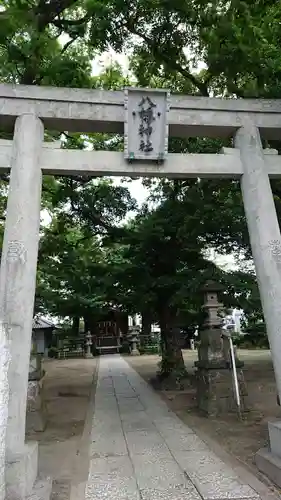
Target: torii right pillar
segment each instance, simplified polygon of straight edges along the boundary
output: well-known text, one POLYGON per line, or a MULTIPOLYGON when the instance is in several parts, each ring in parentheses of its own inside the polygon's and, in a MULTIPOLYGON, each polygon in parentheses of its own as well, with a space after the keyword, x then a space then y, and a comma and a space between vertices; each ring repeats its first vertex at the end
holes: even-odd
MULTIPOLYGON (((237 132, 235 138, 235 147, 239 148, 243 171, 241 182, 241 187, 252 251, 267 330, 268 337, 270 345, 278 396, 281 401, 281 235, 271 188, 264 157, 259 131, 255 125, 249 119, 237 132)), ((256 455, 256 463, 258 468, 272 479, 281 488, 281 421, 269 423, 269 437, 270 445, 268 449, 261 449, 256 455)))

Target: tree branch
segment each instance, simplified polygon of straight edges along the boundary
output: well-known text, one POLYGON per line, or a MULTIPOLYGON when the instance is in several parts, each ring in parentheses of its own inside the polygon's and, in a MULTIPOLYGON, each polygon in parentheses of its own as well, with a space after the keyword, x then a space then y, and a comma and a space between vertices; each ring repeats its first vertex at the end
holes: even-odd
POLYGON ((142 39, 148 46, 154 56, 159 60, 166 63, 176 71, 178 72, 192 83, 200 92, 204 96, 209 96, 208 88, 205 83, 196 78, 195 76, 186 69, 182 68, 182 67, 176 60, 172 59, 162 51, 160 47, 155 44, 153 40, 152 40, 143 33, 138 31, 135 26, 135 22, 129 20, 125 26, 131 34, 134 34, 142 39))
POLYGON ((45 0, 40 0, 38 5, 36 9, 34 10, 34 14, 37 19, 37 26, 39 32, 43 32, 48 24, 52 23, 63 11, 75 5, 80 0, 54 0, 49 3, 46 3, 45 0))
POLYGON ((70 26, 79 26, 85 23, 89 20, 89 18, 88 14, 83 17, 79 19, 74 20, 70 19, 54 19, 52 22, 52 24, 58 28, 63 29, 63 30, 70 26))
POLYGON ((77 40, 78 36, 76 37, 75 37, 68 41, 64 46, 61 51, 61 55, 65 53, 70 46, 77 40))

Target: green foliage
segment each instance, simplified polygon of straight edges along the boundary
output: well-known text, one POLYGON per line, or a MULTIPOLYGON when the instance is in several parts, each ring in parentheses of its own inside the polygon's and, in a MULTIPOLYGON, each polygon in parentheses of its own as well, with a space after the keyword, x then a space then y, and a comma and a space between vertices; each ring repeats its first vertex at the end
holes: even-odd
POLYGON ((53 346, 49 348, 48 353, 48 357, 51 358, 57 358, 58 356, 58 352, 59 352, 58 348, 57 348, 53 346))
POLYGON ((143 355, 143 354, 150 355, 154 355, 159 354, 159 345, 157 344, 152 344, 150 345, 140 346, 139 349, 140 354, 143 355))
POLYGON ((120 354, 130 354, 130 348, 129 343, 124 343, 119 349, 120 354))

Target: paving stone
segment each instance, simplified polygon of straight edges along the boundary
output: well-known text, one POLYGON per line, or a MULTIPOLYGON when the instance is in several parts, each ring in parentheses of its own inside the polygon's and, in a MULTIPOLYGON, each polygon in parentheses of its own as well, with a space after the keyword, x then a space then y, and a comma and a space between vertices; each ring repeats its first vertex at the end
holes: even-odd
POLYGON ((108 421, 96 423, 93 427, 91 433, 91 437, 92 441, 98 440, 101 436, 105 436, 114 435, 114 436, 123 434, 123 430, 121 424, 121 422, 117 420, 113 421, 108 421))
POLYGON ((170 429, 165 431, 164 439, 167 445, 171 451, 177 451, 188 450, 197 451, 204 450, 208 451, 209 449, 205 443, 194 433, 189 433, 184 431, 174 429, 170 429))
POLYGON ((89 475, 96 476, 101 475, 108 474, 112 479, 120 477, 131 477, 133 474, 133 466, 131 461, 128 456, 116 456, 118 457, 99 458, 95 458, 90 461, 89 475))
POLYGON ((116 399, 115 392, 102 392, 103 390, 102 388, 96 393, 95 398, 95 403, 100 402, 100 403, 104 401, 112 401, 112 400, 116 401, 116 399))
MULTIPOLYGON (((137 397, 135 393, 134 396, 129 397, 123 396, 117 396, 117 399, 119 408, 122 406, 127 406, 134 407, 134 405, 136 405, 141 404, 141 403, 138 397, 137 397)), ((137 411, 139 410, 134 410, 137 411)))
POLYGON ((141 497, 136 485, 134 479, 131 479, 124 481, 120 484, 120 482, 108 482, 107 477, 103 480, 98 480, 94 479, 94 483, 88 482, 86 489, 85 496, 85 500, 141 500, 141 497))
POLYGON ((164 490, 169 487, 178 486, 185 486, 191 483, 190 482, 183 472, 172 458, 171 459, 163 458, 159 453, 153 454, 140 454, 132 455, 131 457, 134 467, 137 481, 139 489, 153 489, 164 490))
POLYGON ((116 392, 116 396, 117 400, 122 399, 127 399, 134 398, 138 397, 135 391, 125 391, 123 392, 116 392))
POLYGON ((229 467, 213 453, 209 450, 200 451, 177 451, 171 452, 180 466, 191 478, 194 474, 199 477, 206 477, 208 474, 221 473, 226 477, 234 479, 237 479, 237 475, 232 468, 229 467))
POLYGON ((148 414, 153 421, 159 418, 160 414, 161 416, 162 417, 170 417, 171 415, 171 411, 165 406, 152 405, 145 403, 146 407, 146 410, 148 414))
POLYGON ((247 499, 251 500, 260 498, 258 494, 249 486, 241 483, 237 480, 226 476, 222 473, 217 473, 207 474, 204 476, 193 474, 190 475, 191 480, 203 498, 203 500, 223 500, 227 499, 236 500, 241 499, 245 500, 247 499))
POLYGON ((118 411, 114 412, 106 413, 104 411, 100 411, 95 414, 92 425, 92 430, 101 426, 105 427, 104 428, 108 427, 109 428, 117 424, 120 424, 120 416, 118 411))
POLYGON ((118 401, 120 414, 123 413, 127 413, 132 412, 134 413, 138 411, 143 411, 146 409, 145 408, 139 400, 138 398, 122 398, 124 399, 118 401))
POLYGON ((172 488, 166 488, 165 490, 151 489, 146 488, 146 489, 141 490, 141 499, 144 500, 202 500, 200 496, 194 486, 191 484, 187 487, 181 486, 176 486, 172 488))
POLYGON ((138 411, 140 412, 130 413, 123 413, 121 417, 122 421, 122 425, 125 432, 133 431, 146 430, 156 430, 156 428, 151 420, 145 411, 138 411))
POLYGON ((136 393, 134 389, 128 384, 126 385, 120 385, 118 386, 114 385, 115 393, 116 395, 120 396, 125 395, 123 396, 129 395, 133 395, 131 396, 136 397, 136 393))
POLYGON ((94 406, 96 410, 100 410, 106 413, 109 412, 114 412, 118 411, 118 407, 117 400, 112 398, 111 400, 103 400, 105 401, 100 400, 96 402, 94 406))
POLYGON ((170 436, 170 430, 185 433, 194 434, 194 431, 177 418, 177 417, 169 415, 159 417, 159 414, 157 417, 153 419, 154 424, 161 434, 165 436, 166 435, 170 436))
POLYGON ((110 457, 106 459, 103 458, 91 460, 90 469, 85 495, 86 500, 136 500, 140 500, 140 495, 137 486, 136 480, 134 477, 132 465, 129 457, 110 457))
POLYGON ((141 430, 139 431, 126 432, 125 435, 129 451, 132 454, 140 454, 157 453, 162 456, 167 456, 167 458, 171 458, 170 452, 163 439, 157 431, 151 431, 141 430))
POLYGON ((118 432, 114 433, 113 432, 94 436, 90 449, 90 457, 108 457, 117 456, 128 455, 128 451, 125 439, 121 428, 118 432))

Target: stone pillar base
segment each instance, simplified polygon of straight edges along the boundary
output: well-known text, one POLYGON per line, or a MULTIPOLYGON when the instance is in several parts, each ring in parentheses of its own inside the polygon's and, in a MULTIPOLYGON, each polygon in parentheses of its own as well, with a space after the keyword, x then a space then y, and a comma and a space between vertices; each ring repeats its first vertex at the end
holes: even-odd
POLYGON ((263 448, 258 451, 255 456, 255 461, 258 469, 272 480, 277 486, 281 488, 281 421, 274 422, 268 422, 269 438, 269 448, 263 448))
MULTIPOLYGON (((197 402, 199 410, 203 412, 207 416, 213 417, 233 412, 237 412, 237 407, 233 385, 233 378, 231 370, 224 368, 198 368, 196 373, 197 387, 197 402)), ((242 369, 237 368, 237 373, 239 384, 239 388, 241 403, 241 411, 244 412, 248 410, 246 399, 247 393, 242 369)))
POLYGON ((131 356, 140 356, 140 353, 138 349, 136 348, 134 349, 132 349, 130 353, 131 356))
POLYGON ((38 442, 30 442, 25 445, 22 453, 19 453, 9 457, 6 463, 6 500, 49 500, 50 498, 52 487, 52 482, 50 478, 39 478, 36 481, 38 468, 38 442))
POLYGON ((26 421, 26 432, 41 432, 45 430, 47 422, 47 414, 46 405, 44 399, 44 378, 39 381, 29 381, 28 384, 27 402, 26 421))
POLYGON ((281 488, 281 458, 277 457, 271 452, 269 448, 262 448, 256 453, 255 457, 255 461, 256 465, 260 472, 267 476, 274 484, 281 488))

